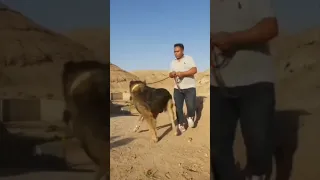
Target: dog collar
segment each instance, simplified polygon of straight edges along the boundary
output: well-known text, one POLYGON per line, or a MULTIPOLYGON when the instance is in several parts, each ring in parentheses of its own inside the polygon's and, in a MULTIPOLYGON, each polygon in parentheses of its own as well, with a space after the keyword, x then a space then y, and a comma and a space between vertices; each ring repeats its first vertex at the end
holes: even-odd
POLYGON ((131 92, 133 92, 139 85, 140 84, 136 84, 132 87, 131 92))
POLYGON ((77 76, 71 85, 69 93, 72 94, 73 92, 78 86, 79 85, 84 81, 88 79, 92 74, 92 72, 85 72, 77 76))

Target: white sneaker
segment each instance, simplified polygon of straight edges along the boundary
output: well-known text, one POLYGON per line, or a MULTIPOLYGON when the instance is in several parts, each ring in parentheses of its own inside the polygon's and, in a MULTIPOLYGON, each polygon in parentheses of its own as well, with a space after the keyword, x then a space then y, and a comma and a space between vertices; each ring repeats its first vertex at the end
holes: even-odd
POLYGON ((194 127, 194 123, 193 118, 189 117, 187 118, 188 126, 189 127, 193 128, 194 127))

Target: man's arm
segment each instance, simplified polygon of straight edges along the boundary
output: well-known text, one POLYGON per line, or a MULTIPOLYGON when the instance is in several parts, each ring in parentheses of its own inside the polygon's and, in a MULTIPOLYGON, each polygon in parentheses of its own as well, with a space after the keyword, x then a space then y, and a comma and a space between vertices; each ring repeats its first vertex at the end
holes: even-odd
POLYGON ((176 74, 180 77, 185 77, 192 76, 197 73, 197 68, 195 63, 192 57, 188 57, 188 59, 186 61, 187 65, 191 67, 188 71, 180 72, 176 74))
MULTIPOLYGON (((249 29, 232 33, 231 33, 225 38, 223 43, 221 45, 225 44, 231 46, 238 46, 254 44, 266 43, 278 35, 278 25, 277 20, 273 11, 270 0, 250 0, 250 6, 252 11, 252 15, 256 20, 257 24, 249 29)), ((219 47, 219 43, 217 44, 219 47)))
POLYGON ((181 72, 180 71, 181 75, 181 76, 185 77, 190 76, 192 76, 197 73, 197 67, 193 67, 187 71, 181 72))
POLYGON ((263 19, 259 22, 253 27, 249 29, 244 31, 240 31, 232 33, 230 35, 226 41, 234 46, 240 45, 253 44, 261 43, 265 43, 272 39, 278 35, 278 28, 277 19, 274 17, 269 17, 263 19))

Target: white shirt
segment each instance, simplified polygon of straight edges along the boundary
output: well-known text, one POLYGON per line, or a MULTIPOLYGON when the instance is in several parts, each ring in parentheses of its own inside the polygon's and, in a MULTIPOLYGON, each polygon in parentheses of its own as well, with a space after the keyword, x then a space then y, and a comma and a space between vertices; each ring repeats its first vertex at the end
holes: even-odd
MULTIPOLYGON (((187 71, 194 67, 196 67, 196 65, 192 57, 191 56, 183 55, 185 56, 180 59, 179 60, 175 59, 171 62, 170 71, 181 72, 187 71)), ((177 76, 177 81, 180 88, 181 89, 195 88, 196 86, 196 82, 194 76, 190 76, 192 77, 185 77, 181 79, 180 80, 177 76)), ((178 89, 176 82, 174 88, 177 89, 178 89)))

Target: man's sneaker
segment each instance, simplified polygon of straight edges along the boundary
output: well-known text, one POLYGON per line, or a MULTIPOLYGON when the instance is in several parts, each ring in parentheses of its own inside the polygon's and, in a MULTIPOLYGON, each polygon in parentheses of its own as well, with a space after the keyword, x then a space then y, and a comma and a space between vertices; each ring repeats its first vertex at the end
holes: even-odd
POLYGON ((185 132, 186 131, 184 125, 179 124, 178 127, 179 125, 179 129, 181 133, 185 132))
POLYGON ((194 126, 194 122, 193 118, 189 117, 187 118, 188 126, 189 127, 193 128, 194 126))

